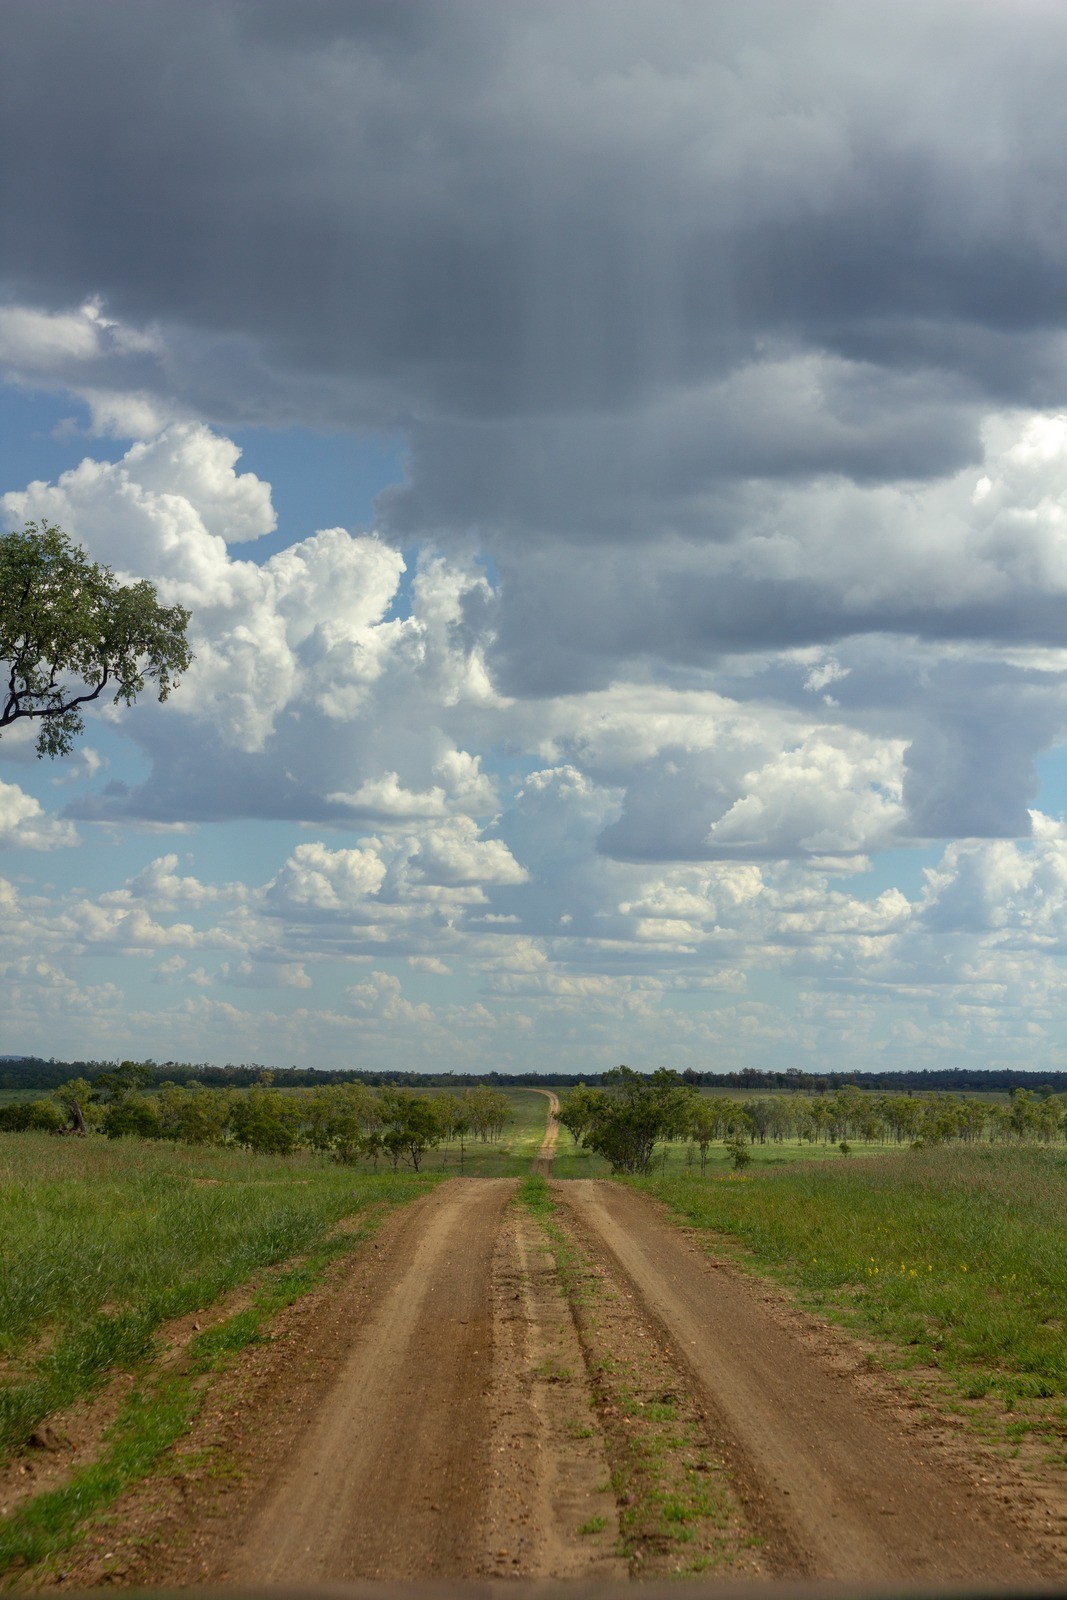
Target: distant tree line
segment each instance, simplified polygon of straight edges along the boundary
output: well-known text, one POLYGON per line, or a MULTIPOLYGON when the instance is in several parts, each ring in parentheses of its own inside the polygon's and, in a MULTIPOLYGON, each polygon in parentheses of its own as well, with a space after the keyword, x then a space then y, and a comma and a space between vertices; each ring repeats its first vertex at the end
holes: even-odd
MULTIPOLYGON (((1043 1096, 1067 1092, 1067 1072, 1045 1072, 1020 1069, 949 1069, 890 1072, 850 1071, 815 1073, 794 1069, 771 1071, 747 1068, 737 1072, 697 1071, 688 1068, 678 1076, 690 1087, 778 1090, 821 1095, 851 1085, 866 1090, 964 1093, 982 1091, 1009 1093, 1019 1087, 1043 1096)), ((550 1072, 459 1074, 450 1072, 378 1071, 357 1068, 325 1070, 296 1067, 276 1070, 277 1080, 295 1088, 359 1082, 372 1087, 442 1088, 460 1090, 480 1084, 502 1087, 555 1087, 603 1086, 611 1075, 550 1072)), ((53 1089, 75 1077, 93 1078, 117 1065, 113 1061, 65 1061, 36 1057, 0 1058, 0 1090, 53 1089)), ((154 1062, 145 1062, 149 1084, 198 1082, 208 1087, 248 1087, 258 1082, 266 1068, 256 1062, 215 1066, 208 1063, 154 1062)))
POLYGON ((0 1106, 0 1132, 42 1131, 79 1135, 98 1133, 112 1139, 131 1137, 201 1146, 233 1145, 268 1154, 287 1155, 299 1149, 318 1151, 348 1165, 363 1160, 419 1169, 426 1151, 445 1143, 498 1140, 513 1114, 506 1094, 483 1083, 458 1093, 421 1094, 400 1085, 373 1089, 359 1082, 337 1083, 311 1088, 276 1088, 268 1071, 246 1088, 168 1081, 153 1088, 145 1065, 126 1061, 93 1077, 74 1077, 55 1088, 49 1097, 0 1106))
POLYGON ((893 1143, 918 1147, 953 1142, 1050 1142, 1067 1139, 1067 1095, 1041 1094, 1017 1087, 1007 1102, 994 1102, 945 1093, 916 1095, 867 1092, 851 1084, 819 1095, 775 1094, 749 1099, 701 1094, 687 1077, 663 1069, 646 1078, 624 1066, 604 1075, 600 1086, 581 1085, 562 1095, 559 1119, 579 1144, 605 1157, 615 1173, 647 1174, 658 1143, 685 1140, 704 1173, 710 1146, 723 1143, 738 1169, 748 1163, 751 1145, 792 1141, 835 1145, 847 1156, 856 1145, 893 1143))

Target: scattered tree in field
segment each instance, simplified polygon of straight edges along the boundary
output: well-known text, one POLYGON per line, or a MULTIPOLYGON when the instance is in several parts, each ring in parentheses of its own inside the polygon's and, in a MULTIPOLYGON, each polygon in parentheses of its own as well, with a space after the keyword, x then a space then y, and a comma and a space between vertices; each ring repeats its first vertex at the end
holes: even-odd
POLYGON ((93 1087, 84 1077, 72 1080, 54 1091, 54 1098, 66 1114, 68 1121, 66 1131, 83 1136, 87 1131, 86 1113, 93 1097, 93 1087))
POLYGON ((702 1176, 706 1173, 708 1150, 718 1135, 719 1121, 713 1102, 709 1098, 696 1096, 691 1111, 689 1135, 698 1146, 700 1153, 700 1168, 702 1176))
POLYGON ((605 1089, 572 1091, 582 1097, 572 1104, 571 1095, 562 1096, 559 1120, 573 1135, 575 1126, 582 1130, 576 1141, 609 1159, 613 1173, 647 1174, 657 1142, 683 1135, 690 1127, 694 1095, 675 1072, 663 1068, 646 1078, 624 1065, 605 1074, 605 1089))
POLYGON ((466 1122, 471 1130, 484 1143, 492 1139, 499 1139, 505 1125, 512 1117, 511 1105, 506 1095, 485 1084, 464 1090, 462 1098, 466 1122))
POLYGON ((385 1148, 393 1158, 394 1171, 402 1158, 410 1164, 415 1172, 419 1172, 424 1152, 440 1143, 443 1135, 441 1121, 432 1098, 401 1090, 384 1091, 381 1098, 383 1104, 385 1125, 382 1139, 385 1148))
POLYGON ((465 1141, 472 1131, 472 1127, 469 1109, 464 1100, 454 1094, 446 1093, 436 1096, 434 1103, 441 1130, 442 1143, 447 1144, 458 1141, 460 1145, 460 1163, 462 1167, 465 1154, 465 1141))
POLYGON ((141 1095, 132 1092, 114 1100, 108 1107, 102 1122, 102 1130, 109 1139, 132 1136, 144 1139, 156 1139, 160 1137, 161 1129, 159 1114, 154 1102, 141 1095))
POLYGON ((752 1153, 750 1148, 741 1137, 727 1140, 724 1147, 731 1160, 736 1171, 742 1171, 752 1161, 752 1153))
POLYGON ((57 527, 29 522, 22 531, 0 536, 0 664, 5 683, 0 693, 0 731, 23 719, 39 722, 37 756, 67 755, 84 726, 81 708, 113 688, 113 701, 131 705, 149 681, 155 684, 159 701, 165 700, 192 660, 185 636, 190 614, 182 606, 163 607, 148 580, 121 585, 108 567, 96 564, 57 527))
POLYGON ((157 1101, 161 1138, 193 1146, 211 1146, 223 1143, 227 1132, 230 1113, 230 1102, 225 1091, 205 1088, 195 1082, 187 1085, 165 1083, 160 1086, 157 1101))
POLYGON ((297 1142, 291 1109, 285 1104, 287 1097, 275 1089, 255 1087, 233 1102, 229 1120, 229 1129, 234 1142, 257 1152, 278 1155, 287 1155, 293 1150, 297 1142))
POLYGON ((58 1132, 64 1127, 66 1118, 54 1099, 43 1098, 32 1102, 18 1102, 0 1106, 0 1132, 22 1132, 31 1131, 58 1132))
POLYGON ((603 1104, 603 1090, 581 1084, 561 1096, 558 1119, 580 1146, 583 1142, 585 1133, 592 1125, 603 1104))

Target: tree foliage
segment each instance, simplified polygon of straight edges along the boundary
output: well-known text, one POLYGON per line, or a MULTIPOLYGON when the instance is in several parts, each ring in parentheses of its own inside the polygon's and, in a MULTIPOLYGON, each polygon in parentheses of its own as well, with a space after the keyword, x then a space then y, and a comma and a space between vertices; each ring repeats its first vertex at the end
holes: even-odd
POLYGON ((432 1099, 404 1090, 386 1090, 381 1097, 384 1113, 385 1128, 382 1141, 396 1168, 402 1158, 418 1173, 424 1152, 441 1142, 444 1131, 432 1099))
POLYGON ((0 730, 22 719, 39 720, 38 756, 66 755, 84 726, 81 708, 113 687, 115 701, 130 705, 151 680, 163 702, 192 660, 185 636, 190 613, 181 606, 162 607, 150 582, 119 583, 109 567, 96 564, 56 526, 28 522, 22 531, 0 536, 0 661, 5 681, 0 692, 0 730))
POLYGON ((562 1097, 559 1120, 583 1144, 609 1160, 613 1172, 647 1174, 657 1141, 679 1137, 689 1131, 695 1096, 676 1072, 664 1068, 646 1077, 623 1065, 604 1075, 605 1089, 593 1090, 580 1088, 562 1097))

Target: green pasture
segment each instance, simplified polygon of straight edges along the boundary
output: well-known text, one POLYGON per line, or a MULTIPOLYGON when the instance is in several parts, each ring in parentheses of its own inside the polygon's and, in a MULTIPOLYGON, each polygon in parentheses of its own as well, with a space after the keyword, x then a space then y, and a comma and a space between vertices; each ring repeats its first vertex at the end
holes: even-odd
MULTIPOLYGON (((708 1149, 705 1180, 700 1180, 700 1150, 690 1141, 684 1140, 657 1145, 652 1170, 657 1181, 693 1177, 698 1183, 734 1170, 731 1158, 721 1143, 711 1145, 708 1149)), ((844 1160, 837 1145, 818 1142, 768 1140, 766 1144, 746 1144, 751 1156, 751 1167, 764 1168, 802 1163, 844 1160)), ((566 1129, 560 1128, 552 1174, 557 1178, 606 1178, 612 1174, 606 1159, 578 1145, 566 1129)), ((851 1159, 899 1152, 900 1145, 853 1143, 851 1159)))
MULTIPOLYGON (((517 1088, 501 1090, 510 1102, 512 1115, 499 1140, 483 1142, 472 1136, 427 1150, 422 1161, 422 1171, 447 1176, 512 1177, 527 1175, 544 1138, 547 1121, 548 1100, 545 1095, 533 1089, 517 1088)), ((430 1089, 424 1092, 430 1097, 447 1091, 430 1089)))
MULTIPOLYGON (((240 1150, 191 1148, 136 1140, 56 1139, 46 1134, 22 1133, 0 1138, 0 1453, 20 1445, 44 1417, 94 1389, 109 1372, 133 1369, 151 1353, 157 1332, 166 1321, 210 1305, 260 1272, 323 1248, 339 1222, 356 1214, 369 1226, 384 1208, 419 1194, 435 1177, 352 1170, 316 1156, 264 1157, 240 1150)), ((337 1235, 337 1248, 350 1248, 359 1230, 337 1235)))
POLYGON ((714 1236, 716 1250, 731 1239, 743 1248, 741 1259, 801 1293, 803 1300, 850 1327, 884 1341, 902 1366, 937 1367, 950 1378, 962 1410, 977 1401, 985 1423, 995 1415, 999 1434, 1010 1438, 1032 1430, 1054 1443, 1058 1457, 1067 1459, 1067 1152, 1061 1147, 954 1145, 861 1158, 769 1164, 754 1162, 743 1175, 720 1170, 705 1179, 674 1170, 632 1183, 671 1206, 685 1221, 714 1236))

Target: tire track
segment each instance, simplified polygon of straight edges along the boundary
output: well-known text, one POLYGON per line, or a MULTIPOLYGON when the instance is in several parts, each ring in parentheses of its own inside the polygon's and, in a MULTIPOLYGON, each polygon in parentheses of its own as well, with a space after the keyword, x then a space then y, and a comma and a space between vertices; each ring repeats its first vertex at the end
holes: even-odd
POLYGON ((227 1580, 253 1584, 308 1583, 379 1577, 451 1576, 469 1573, 489 1476, 489 1379, 492 1367, 491 1264, 502 1214, 516 1187, 507 1180, 453 1180, 438 1204, 410 1221, 423 1224, 396 1254, 399 1272, 372 1312, 318 1419, 247 1534, 246 1552, 227 1572, 227 1580))
POLYGON ((956 1581, 1036 1585, 1063 1568, 980 1489, 853 1378, 832 1366, 770 1312, 753 1282, 715 1264, 652 1204, 623 1185, 585 1180, 551 1183, 560 1216, 608 1278, 606 1298, 571 1314, 535 1221, 512 1204, 517 1181, 456 1178, 392 1216, 376 1242, 310 1299, 287 1310, 279 1340, 250 1351, 228 1377, 160 1479, 147 1481, 108 1516, 107 1554, 86 1553, 67 1570, 75 1585, 298 1587, 373 1579, 618 1578, 618 1516, 633 1517, 624 1472, 649 1402, 682 1418, 677 1439, 660 1438, 689 1471, 724 1470, 741 1503, 723 1498, 722 1540, 699 1538, 723 1573, 769 1571, 780 1577, 890 1584, 956 1581))
POLYGON ((883 1409, 814 1357, 798 1337, 769 1317, 751 1286, 737 1274, 720 1270, 647 1200, 619 1185, 588 1179, 553 1183, 553 1197, 569 1212, 592 1247, 607 1253, 652 1323, 666 1333, 721 1442, 752 1526, 765 1540, 765 1556, 779 1576, 874 1582, 967 1580, 1037 1582, 1049 1572, 1017 1526, 948 1464, 936 1460, 883 1409))
POLYGON ((560 1108, 559 1098, 554 1092, 546 1090, 536 1090, 535 1092, 545 1095, 549 1102, 547 1111, 546 1132, 532 1167, 533 1173, 547 1178, 552 1176, 555 1149, 558 1138, 560 1125, 558 1119, 560 1108))

